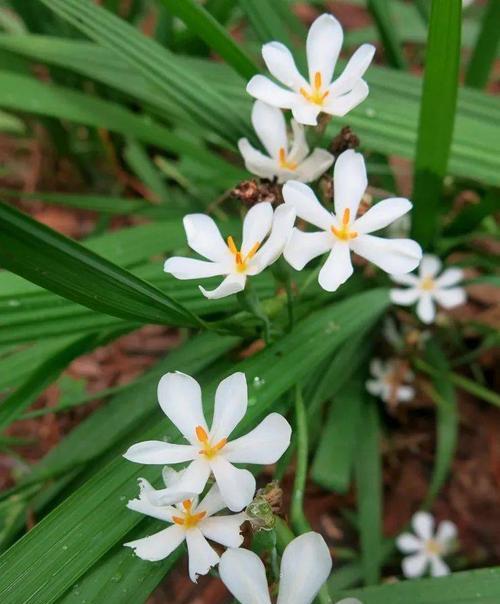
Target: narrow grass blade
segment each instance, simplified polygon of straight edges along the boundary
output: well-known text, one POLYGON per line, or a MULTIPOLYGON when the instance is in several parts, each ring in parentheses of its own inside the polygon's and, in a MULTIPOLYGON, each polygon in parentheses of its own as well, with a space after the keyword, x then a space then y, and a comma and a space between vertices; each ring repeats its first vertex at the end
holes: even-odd
POLYGON ((447 169, 455 120, 459 74, 462 6, 458 0, 434 0, 432 4, 420 114, 415 163, 415 173, 413 199, 415 205, 412 217, 413 235, 427 250, 431 244, 435 235, 443 182, 447 169))
POLYGON ((468 64, 465 79, 466 85, 476 88, 485 88, 488 82, 497 55, 500 38, 500 2, 497 0, 490 0, 484 10, 480 31, 471 57, 468 64))
POLYGON ((376 24, 389 64, 398 69, 407 69, 407 62, 404 55, 402 43, 399 38, 396 26, 392 18, 391 9, 392 0, 367 0, 367 5, 372 14, 376 24))

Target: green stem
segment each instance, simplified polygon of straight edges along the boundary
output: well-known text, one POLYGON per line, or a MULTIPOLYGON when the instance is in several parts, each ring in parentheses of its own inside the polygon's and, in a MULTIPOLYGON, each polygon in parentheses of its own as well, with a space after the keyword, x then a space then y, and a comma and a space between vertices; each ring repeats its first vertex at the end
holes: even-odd
POLYGON ((480 30, 473 53, 468 64, 465 80, 466 85, 481 89, 486 87, 496 57, 498 45, 500 40, 500 2, 497 0, 489 0, 488 4, 485 8, 480 30))
POLYGON ((263 333, 266 344, 270 342, 271 323, 268 316, 264 310, 256 290, 251 286, 249 278, 247 282, 245 289, 237 294, 238 299, 243 309, 248 311, 262 321, 264 334, 263 333))
POLYGON ((445 377, 458 387, 481 399, 494 405, 500 407, 500 395, 478 384, 471 380, 453 372, 443 372, 433 367, 421 359, 414 359, 414 364, 416 368, 434 377, 445 377))
POLYGON ((297 384, 295 394, 295 431, 297 439, 297 460, 294 485, 291 506, 291 522, 295 531, 300 534, 312 530, 304 514, 303 505, 307 473, 308 447, 307 417, 303 400, 301 388, 297 384))

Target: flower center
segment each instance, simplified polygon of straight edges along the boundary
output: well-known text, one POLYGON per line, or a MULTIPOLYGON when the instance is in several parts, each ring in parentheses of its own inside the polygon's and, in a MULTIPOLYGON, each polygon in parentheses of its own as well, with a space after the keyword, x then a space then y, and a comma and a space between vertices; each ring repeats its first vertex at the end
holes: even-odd
POLYGON ((317 71, 314 76, 314 83, 310 85, 310 90, 306 90, 303 86, 299 90, 300 94, 307 100, 312 103, 322 106, 324 103, 324 101, 329 94, 329 90, 323 91, 322 86, 322 78, 321 73, 317 71))
POLYGON ((279 164, 282 169, 291 170, 289 171, 294 171, 296 170, 298 165, 297 162, 289 161, 286 156, 286 151, 284 147, 279 148, 279 164))
POLYGON ((226 438, 221 439, 219 442, 213 445, 211 443, 208 434, 202 426, 196 426, 196 435, 202 447, 199 453, 206 456, 209 459, 211 459, 217 455, 220 450, 224 447, 227 442, 226 438))
POLYGON ((428 539, 425 544, 425 548, 426 552, 430 555, 439 555, 443 554, 443 548, 441 544, 434 539, 428 539))
POLYGON ((172 519, 175 523, 182 526, 186 529, 193 528, 206 516, 206 512, 201 512, 193 514, 191 513, 192 507, 192 500, 184 500, 182 504, 184 511, 181 516, 173 516, 172 519))
POLYGON ((227 244, 231 252, 235 257, 236 268, 238 272, 244 272, 247 268, 247 264, 250 259, 255 255, 260 246, 260 242, 255 243, 248 253, 244 257, 242 254, 237 248, 233 239, 231 235, 227 239, 227 244))
POLYGON ((420 284, 421 289, 425 291, 430 291, 434 289, 435 287, 435 283, 434 279, 428 276, 423 278, 420 284))
POLYGON ((339 239, 343 241, 348 241, 357 237, 359 234, 355 231, 351 231, 349 227, 350 219, 350 209, 345 209, 343 214, 342 221, 342 226, 339 228, 332 226, 330 227, 333 234, 339 239))

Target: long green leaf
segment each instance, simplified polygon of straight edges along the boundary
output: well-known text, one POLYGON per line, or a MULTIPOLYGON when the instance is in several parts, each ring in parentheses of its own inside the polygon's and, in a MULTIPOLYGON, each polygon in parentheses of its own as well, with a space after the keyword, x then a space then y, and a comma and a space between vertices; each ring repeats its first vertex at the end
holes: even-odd
POLYGON ((193 0, 184 0, 180 3, 176 0, 160 0, 171 13, 182 20, 190 30, 196 33, 213 50, 218 54, 244 78, 249 79, 259 71, 250 58, 211 14, 199 4, 193 0))
POLYGON ((398 31, 392 18, 391 10, 392 6, 391 0, 367 0, 367 5, 372 14, 378 29, 388 61, 392 66, 401 69, 406 69, 407 63, 404 55, 403 48, 398 36, 398 31))
POLYGON ((404 581, 398 583, 362 589, 342 594, 342 598, 349 596, 358 598, 365 604, 497 604, 500 600, 500 567, 456 573, 446 577, 404 581))
POLYGON ((415 163, 415 174, 413 198, 415 205, 412 218, 413 235, 427 249, 434 238, 437 223, 436 217, 438 213, 443 184, 447 169, 454 127, 459 76, 461 21, 462 6, 458 0, 433 0, 431 13, 419 126, 415 163))
POLYGON ((136 322, 182 325, 197 325, 200 321, 178 303, 155 288, 75 242, 61 235, 5 204, 0 204, 0 265, 62 296, 98 311, 136 322))
POLYGON ((380 577, 380 570, 382 535, 382 477, 380 444, 380 431, 378 410, 375 401, 368 397, 365 390, 361 413, 362 418, 358 435, 358 446, 355 464, 355 474, 357 493, 358 517, 361 545, 361 557, 364 580, 367 585, 379 583, 380 577))
MULTIPOLYGON (((126 533, 139 522, 138 516, 125 509, 124 501, 137 491, 133 479, 138 473, 157 482, 158 470, 142 467, 117 459, 95 475, 0 558, 0 599, 3 604, 12 604, 42 602, 49 604, 59 598, 116 543, 124 539, 126 533)), ((251 358, 232 367, 231 371, 245 371, 249 384, 249 408, 247 416, 241 424, 241 430, 247 430, 272 409, 276 407, 282 394, 296 382, 303 379, 326 355, 330 354, 360 328, 366 328, 376 320, 388 305, 388 293, 384 290, 374 290, 338 303, 307 318, 289 335, 279 342, 251 358)), ((168 428, 165 422, 154 421, 155 426, 135 438, 178 438, 175 430, 168 428)), ((207 400, 211 401, 218 382, 222 376, 218 375, 211 382, 207 400)))
POLYGON ((489 0, 482 19, 481 28, 474 49, 473 53, 469 61, 465 78, 465 83, 469 86, 476 88, 484 88, 487 84, 495 59, 496 61, 500 38, 500 2, 497 0, 489 0))

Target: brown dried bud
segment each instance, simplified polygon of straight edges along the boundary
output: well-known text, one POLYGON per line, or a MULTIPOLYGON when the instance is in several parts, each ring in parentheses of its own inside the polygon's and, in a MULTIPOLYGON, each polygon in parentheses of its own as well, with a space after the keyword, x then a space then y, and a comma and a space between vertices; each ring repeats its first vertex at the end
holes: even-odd
POLYGON ((249 207, 261 202, 269 202, 275 205, 282 203, 281 186, 274 182, 264 180, 260 181, 256 180, 248 180, 242 182, 233 189, 231 193, 233 197, 237 198, 249 207))
POLYGON ((330 150, 336 157, 343 152, 349 149, 355 149, 359 147, 360 143, 359 139, 349 126, 344 126, 341 130, 339 134, 334 138, 330 146, 330 150))

